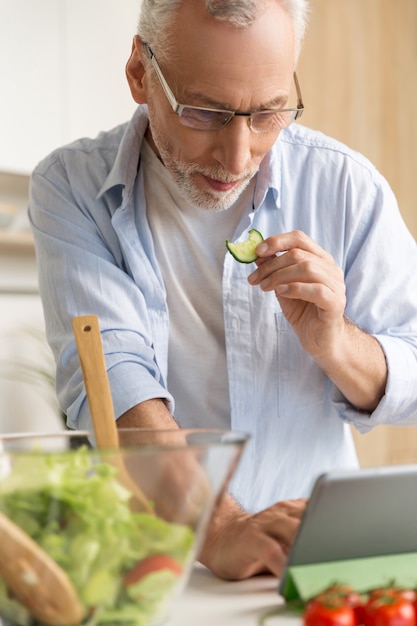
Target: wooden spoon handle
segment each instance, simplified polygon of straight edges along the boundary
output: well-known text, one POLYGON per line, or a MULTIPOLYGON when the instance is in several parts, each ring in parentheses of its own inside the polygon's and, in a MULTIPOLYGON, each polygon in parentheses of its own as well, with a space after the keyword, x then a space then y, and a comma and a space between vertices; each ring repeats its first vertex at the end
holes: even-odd
POLYGON ((0 512, 0 575, 6 582, 7 586, 19 602, 26 607, 33 616, 39 621, 52 626, 71 626, 82 623, 84 615, 84 609, 70 580, 66 574, 49 555, 45 552, 20 528, 0 512))
MULTIPOLYGON (((104 355, 102 342, 98 319, 96 315, 73 317, 73 327, 91 414, 96 442, 98 449, 118 450, 119 446, 119 441, 114 414, 113 404, 104 355)), ((133 493, 134 499, 131 503, 132 510, 144 510, 153 513, 150 503, 138 485, 126 470, 123 461, 119 456, 115 455, 111 463, 119 468, 118 481, 133 493)))
POLYGON ((87 315, 73 318, 73 328, 83 375, 97 446, 99 448, 117 449, 119 445, 117 430, 115 424, 113 403, 107 373, 98 319, 96 315, 87 315))

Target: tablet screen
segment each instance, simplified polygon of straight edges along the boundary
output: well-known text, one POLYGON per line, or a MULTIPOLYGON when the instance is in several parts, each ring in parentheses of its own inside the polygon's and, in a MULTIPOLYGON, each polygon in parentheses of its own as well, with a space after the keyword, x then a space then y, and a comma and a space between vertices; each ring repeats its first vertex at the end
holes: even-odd
POLYGON ((417 464, 334 472, 322 475, 316 481, 296 537, 288 557, 287 565, 280 582, 279 590, 283 589, 286 572, 290 566, 400 553, 417 552, 417 464))

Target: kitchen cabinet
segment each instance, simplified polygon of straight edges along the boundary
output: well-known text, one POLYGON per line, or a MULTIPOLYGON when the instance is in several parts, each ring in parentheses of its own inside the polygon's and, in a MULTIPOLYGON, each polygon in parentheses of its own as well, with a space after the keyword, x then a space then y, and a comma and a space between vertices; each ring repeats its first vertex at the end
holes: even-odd
POLYGON ((0 75, 2 96, 0 100, 0 170, 29 174, 37 162, 56 147, 82 136, 94 136, 101 130, 109 128, 130 118, 135 106, 132 100, 124 74, 124 67, 130 53, 131 41, 135 33, 139 6, 138 0, 51 0, 1 0, 0 17, 0 75))

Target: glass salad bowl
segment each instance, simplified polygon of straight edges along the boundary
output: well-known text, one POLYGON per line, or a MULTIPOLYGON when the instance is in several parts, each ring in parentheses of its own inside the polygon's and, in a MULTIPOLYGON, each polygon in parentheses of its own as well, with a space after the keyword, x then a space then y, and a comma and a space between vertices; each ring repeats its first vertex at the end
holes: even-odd
MULTIPOLYGON (((118 450, 98 450, 91 445, 88 433, 71 431, 54 434, 0 435, 0 515, 21 529, 64 573, 75 595, 77 610, 61 611, 60 615, 44 610, 50 600, 42 600, 37 590, 41 588, 51 596, 53 587, 49 572, 37 573, 34 557, 3 556, 0 566, 0 616, 4 626, 74 626, 79 623, 88 626, 154 626, 166 623, 178 596, 186 585, 213 510, 235 469, 247 439, 247 435, 230 431, 198 430, 164 430, 120 429, 118 450), (21 582, 27 591, 24 600, 10 583, 5 566, 15 567, 14 559, 22 565, 21 582)), ((0 529, 0 545, 11 545, 7 538, 0 529)))

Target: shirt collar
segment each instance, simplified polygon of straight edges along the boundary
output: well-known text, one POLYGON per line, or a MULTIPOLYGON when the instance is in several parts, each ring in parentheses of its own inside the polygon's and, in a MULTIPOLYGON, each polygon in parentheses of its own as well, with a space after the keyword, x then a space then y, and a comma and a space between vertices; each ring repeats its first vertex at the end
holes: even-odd
POLYGON ((97 196, 99 198, 111 189, 119 186, 125 188, 125 194, 128 198, 132 195, 138 169, 141 145, 149 122, 146 105, 141 105, 136 110, 129 123, 125 126, 125 130, 120 143, 114 163, 97 196))
POLYGON ((260 165, 257 177, 257 181, 254 196, 254 209, 257 210, 263 203, 269 190, 273 192, 276 207, 280 206, 281 172, 280 145, 280 136, 269 152, 265 156, 260 165))

